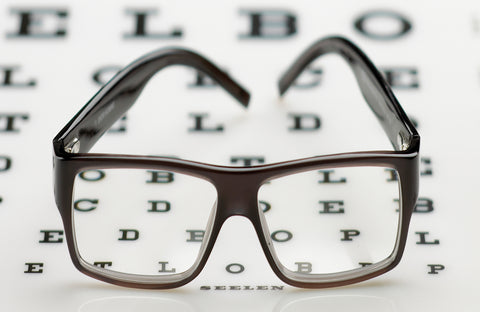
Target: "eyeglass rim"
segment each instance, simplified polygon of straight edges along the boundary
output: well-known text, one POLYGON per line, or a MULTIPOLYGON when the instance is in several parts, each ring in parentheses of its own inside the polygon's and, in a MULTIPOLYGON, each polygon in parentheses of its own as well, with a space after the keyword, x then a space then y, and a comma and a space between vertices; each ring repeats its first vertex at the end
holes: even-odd
MULTIPOLYGON (((72 260, 77 268, 84 273, 102 281, 128 287, 161 289, 177 287, 187 283, 197 276, 204 267, 223 222, 231 216, 239 215, 249 218, 254 227, 270 266, 280 279, 291 285, 304 288, 319 288, 346 285, 382 274, 396 266, 402 256, 407 237, 409 222, 416 202, 418 187, 418 153, 413 153, 390 151, 377 151, 375 152, 361 152, 319 156, 252 167, 237 167, 210 165, 187 160, 153 156, 149 157, 128 155, 90 154, 79 154, 69 159, 55 157, 56 194, 57 204, 65 227, 67 242, 72 260), (213 235, 209 241, 205 238, 206 248, 204 254, 200 254, 194 267, 177 275, 155 277, 126 274, 119 274, 100 270, 82 261, 75 241, 73 221, 72 196, 75 176, 84 170, 123 168, 166 171, 194 176, 209 182, 215 187, 219 195, 225 191, 222 187, 242 174, 242 182, 251 185, 250 193, 255 195, 255 207, 246 213, 222 207, 213 220, 213 235), (397 171, 400 183, 400 225, 394 253, 387 262, 350 274, 340 273, 328 276, 298 276, 294 278, 283 269, 266 239, 265 225, 261 221, 261 217, 257 204, 258 189, 265 183, 272 179, 315 169, 333 169, 343 167, 358 167, 360 166, 372 166, 390 168, 397 171)), ((248 194, 238 194, 238 196, 248 196, 248 194)))

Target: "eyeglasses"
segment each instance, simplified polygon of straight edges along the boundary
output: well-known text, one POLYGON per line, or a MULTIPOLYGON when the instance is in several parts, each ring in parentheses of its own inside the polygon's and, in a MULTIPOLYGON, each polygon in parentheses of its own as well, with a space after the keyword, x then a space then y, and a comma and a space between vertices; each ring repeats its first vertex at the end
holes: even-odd
POLYGON ((97 140, 131 107, 151 77, 164 67, 180 64, 193 67, 211 77, 247 108, 249 95, 244 89, 202 56, 183 49, 165 49, 156 51, 140 58, 122 70, 93 97, 53 140, 54 153, 55 199, 63 220, 66 238, 73 263, 80 271, 99 280, 127 287, 166 289, 181 286, 193 280, 204 267, 223 223, 231 216, 244 216, 252 222, 268 262, 278 277, 284 282, 297 287, 316 288, 339 286, 359 282, 387 272, 399 263, 406 243, 409 223, 417 198, 419 179, 418 166, 420 137, 379 72, 361 50, 344 38, 331 37, 316 42, 305 51, 284 74, 279 83, 280 95, 284 94, 303 70, 316 58, 327 53, 339 54, 351 67, 364 97, 392 143, 395 151, 371 151, 319 156, 251 167, 227 167, 165 157, 101 154, 87 153, 97 140))

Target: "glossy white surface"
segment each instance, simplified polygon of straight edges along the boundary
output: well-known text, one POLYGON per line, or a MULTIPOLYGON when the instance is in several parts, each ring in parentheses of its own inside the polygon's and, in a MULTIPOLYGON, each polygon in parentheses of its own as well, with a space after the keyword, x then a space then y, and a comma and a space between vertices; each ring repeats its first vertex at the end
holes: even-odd
MULTIPOLYGON (((480 254, 478 246, 478 185, 480 151, 478 147, 480 83, 480 6, 477 2, 399 1, 392 4, 378 1, 295 2, 281 1, 250 2, 144 1, 140 5, 130 1, 52 2, 3 1, 0 6, 0 65, 20 65, 15 81, 37 80, 36 88, 0 88, 0 113, 28 114, 28 120, 16 119, 19 132, 0 132, 0 154, 12 158, 11 170, 0 172, 0 250, 1 255, 0 310, 7 311, 299 311, 477 311, 480 254), (40 243, 46 230, 64 230, 53 198, 51 154, 51 139, 98 89, 91 76, 101 67, 109 65, 121 66, 156 48, 175 45, 194 49, 223 67, 252 93, 250 108, 245 111, 223 92, 213 88, 204 90, 185 87, 196 79, 192 71, 181 68, 169 68, 154 79, 128 115, 126 133, 107 134, 94 149, 99 152, 168 155, 227 165, 233 156, 264 156, 267 162, 338 152, 382 149, 391 149, 386 136, 361 96, 347 67, 338 59, 330 58, 320 65, 324 72, 319 89, 291 90, 282 100, 277 97, 276 83, 279 76, 300 52, 316 39, 332 34, 341 34, 355 41, 380 68, 413 67, 418 71, 419 89, 394 90, 405 111, 417 120, 422 141, 421 152, 426 161, 422 164, 422 171, 432 170, 432 175, 421 176, 420 198, 433 200, 433 211, 414 214, 403 259, 396 269, 376 279, 342 288, 319 290, 303 290, 284 285, 273 273, 265 260, 252 226, 247 220, 238 217, 227 220, 204 271, 191 283, 175 290, 159 291, 127 289, 99 282, 81 274, 72 265, 65 243, 40 243), (258 40, 238 39, 249 28, 248 19, 240 9, 286 9, 297 15, 297 35, 281 40, 258 40), (10 11, 15 8, 27 8, 36 7, 59 7, 69 10, 67 21, 57 24, 55 18, 45 21, 45 30, 66 27, 68 36, 62 39, 9 38, 7 34, 19 29, 18 15, 10 11), (355 19, 363 13, 385 8, 403 14, 412 22, 412 31, 396 40, 382 41, 367 38, 353 28, 355 19), (183 29, 183 38, 148 40, 122 38, 134 28, 132 18, 124 11, 135 6, 159 9, 151 29, 167 30, 177 26, 183 29), (290 113, 316 113, 322 120, 320 131, 296 133, 287 130, 293 124, 290 113), (207 113, 206 126, 224 125, 225 132, 204 135, 187 131, 194 125, 190 113, 207 113), (43 263, 43 274, 26 273, 27 263, 43 263), (239 263, 246 269, 240 274, 227 273, 226 266, 239 263), (429 265, 442 265, 444 269, 432 275, 429 265), (439 244, 418 244, 423 234, 427 242, 438 240, 439 244)), ((386 31, 397 26, 387 22, 376 29, 386 31)), ((4 116, 0 121, 1 128, 7 126, 4 116)))

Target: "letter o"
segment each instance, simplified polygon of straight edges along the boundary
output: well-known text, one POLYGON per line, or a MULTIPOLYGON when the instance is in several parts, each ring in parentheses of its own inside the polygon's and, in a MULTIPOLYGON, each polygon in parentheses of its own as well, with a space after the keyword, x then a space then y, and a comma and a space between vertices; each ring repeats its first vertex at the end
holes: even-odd
POLYGON ((102 180, 105 176, 106 175, 103 171, 99 170, 87 170, 80 173, 79 176, 82 180, 92 182, 102 180))
POLYGON ((284 230, 279 230, 272 233, 271 236, 272 239, 277 242, 284 242, 288 241, 292 239, 293 235, 291 232, 284 230))
POLYGON ((409 32, 412 28, 412 24, 407 18, 400 14, 396 12, 392 11, 372 11, 364 14, 357 18, 354 23, 354 27, 361 33, 366 36, 373 39, 382 40, 389 40, 396 39, 403 36, 409 32), (391 33, 377 32, 367 29, 366 24, 370 21, 377 18, 386 18, 391 19, 399 23, 399 30, 391 33))
POLYGON ((238 274, 244 272, 245 268, 244 266, 238 263, 233 263, 226 266, 226 271, 233 274, 238 274))

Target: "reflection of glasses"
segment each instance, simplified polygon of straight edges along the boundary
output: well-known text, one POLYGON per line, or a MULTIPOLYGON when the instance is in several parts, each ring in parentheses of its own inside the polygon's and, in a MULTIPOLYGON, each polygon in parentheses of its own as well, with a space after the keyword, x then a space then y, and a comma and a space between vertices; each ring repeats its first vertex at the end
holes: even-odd
POLYGON ((368 279, 388 271, 397 265, 403 253, 410 219, 418 194, 418 157, 420 137, 398 103, 389 87, 369 59, 355 46, 345 39, 332 37, 318 41, 304 52, 279 81, 280 93, 284 93, 310 62, 327 52, 341 55, 351 67, 364 97, 385 130, 395 150, 347 153, 314 157, 252 167, 226 167, 164 157, 97 154, 87 153, 104 132, 131 107, 150 78, 163 67, 175 64, 192 66, 210 76, 247 107, 249 96, 247 92, 207 60, 194 53, 178 49, 160 50, 144 56, 125 68, 100 90, 54 139, 55 197, 64 225, 71 258, 79 270, 95 278, 118 285, 143 288, 171 288, 186 284, 197 276, 205 264, 223 223, 232 215, 246 216, 253 224, 265 254, 274 272, 286 283, 300 287, 316 288, 345 285, 368 279))

